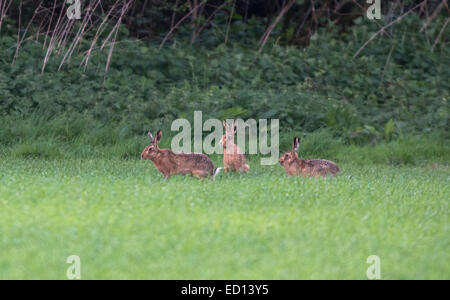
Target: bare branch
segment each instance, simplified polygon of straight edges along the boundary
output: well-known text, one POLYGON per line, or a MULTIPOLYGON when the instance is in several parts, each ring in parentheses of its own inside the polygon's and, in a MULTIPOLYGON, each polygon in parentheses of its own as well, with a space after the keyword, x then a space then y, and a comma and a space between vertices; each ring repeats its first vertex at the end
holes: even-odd
POLYGON ((230 26, 231 28, 231 24, 234 12, 236 3, 236 0, 233 1, 232 9, 227 26, 226 35, 224 44, 226 45, 228 41, 230 26))
POLYGON ((405 17, 411 13, 411 12, 423 4, 421 3, 412 8, 402 15, 385 26, 381 28, 381 29, 371 36, 371 38, 363 44, 361 48, 354 54, 353 58, 356 58, 364 48, 380 34, 385 32, 386 29, 399 22, 405 17))
POLYGON ((295 0, 290 0, 283 8, 280 13, 274 21, 270 25, 267 29, 262 38, 262 40, 260 44, 260 49, 259 47, 258 53, 260 53, 264 47, 271 33, 275 27, 280 21, 285 14, 291 7, 295 2, 295 0))
POLYGON ((1 30, 3 21, 6 15, 6 14, 10 7, 13 1, 14 0, 9 1, 5 0, 4 1, 0 0, 0 32, 1 30))
MULTIPOLYGON (((444 5, 446 2, 446 0, 443 0, 434 11, 430 17, 429 17, 420 30, 420 32, 421 32, 425 31, 431 22, 440 12, 444 6, 444 5)), ((424 2, 426 2, 425 0, 424 2)))
POLYGON ((182 19, 179 20, 175 26, 170 29, 170 30, 164 38, 160 45, 159 50, 161 50, 168 38, 179 25, 191 15, 195 12, 197 8, 205 4, 207 2, 203 2, 199 4, 198 7, 195 7, 191 9, 189 13, 185 15, 182 19))
POLYGON ((434 51, 434 49, 439 42, 443 33, 445 30, 450 20, 450 18, 447 18, 447 19, 445 23, 439 33, 438 36, 435 41, 432 47, 432 51, 434 51))

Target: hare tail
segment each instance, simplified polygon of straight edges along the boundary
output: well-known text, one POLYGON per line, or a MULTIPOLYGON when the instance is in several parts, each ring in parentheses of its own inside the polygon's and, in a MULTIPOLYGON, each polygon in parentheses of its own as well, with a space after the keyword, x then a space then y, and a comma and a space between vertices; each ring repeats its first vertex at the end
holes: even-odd
POLYGON ((214 179, 218 173, 219 173, 222 168, 218 167, 220 168, 216 168, 212 177, 212 179, 214 179))

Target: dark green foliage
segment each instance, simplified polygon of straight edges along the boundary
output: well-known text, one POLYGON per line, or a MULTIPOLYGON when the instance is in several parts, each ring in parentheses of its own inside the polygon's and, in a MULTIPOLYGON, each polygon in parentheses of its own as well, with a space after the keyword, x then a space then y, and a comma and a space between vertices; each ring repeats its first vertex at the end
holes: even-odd
MULTIPOLYGON (((174 44, 159 51, 157 46, 134 40, 123 39, 116 46, 108 74, 103 74, 107 53, 99 51, 93 53, 86 71, 79 67, 81 57, 74 55, 70 65, 58 72, 59 60, 57 56, 51 60, 41 75, 43 51, 41 42, 29 41, 22 45, 18 59, 11 63, 15 51, 13 34, 1 34, 0 39, 0 114, 3 125, 0 131, 0 140, 3 145, 19 142, 26 138, 50 134, 46 126, 51 126, 52 134, 69 142, 87 133, 106 145, 118 139, 144 134, 149 128, 169 128, 171 121, 177 118, 192 119, 194 110, 201 110, 204 118, 279 118, 283 132, 296 131, 305 134, 324 128, 347 143, 374 143, 384 140, 388 141, 407 134, 435 132, 442 138, 448 139, 450 58, 448 47, 433 47, 419 31, 422 21, 411 15, 391 31, 389 36, 380 36, 369 44, 357 58, 352 57, 359 48, 378 28, 376 24, 362 17, 348 34, 338 34, 332 27, 320 29, 313 37, 310 46, 301 50, 294 47, 272 45, 259 54, 255 48, 236 43, 211 47, 198 45, 174 44)), ((437 32, 442 27, 444 20, 437 20, 429 30, 437 32)))

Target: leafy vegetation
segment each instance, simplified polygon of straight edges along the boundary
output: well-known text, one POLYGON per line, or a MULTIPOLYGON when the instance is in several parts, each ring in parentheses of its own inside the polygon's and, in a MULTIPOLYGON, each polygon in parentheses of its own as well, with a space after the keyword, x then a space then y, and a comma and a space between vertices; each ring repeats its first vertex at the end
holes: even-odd
MULTIPOLYGON (((319 31, 313 36, 310 46, 304 49, 275 45, 258 54, 256 50, 239 44, 220 45, 212 47, 175 44, 159 52, 157 46, 134 40, 125 40, 117 44, 108 74, 104 74, 102 67, 106 58, 101 51, 93 54, 86 72, 77 67, 82 57, 72 57, 72 66, 58 72, 58 59, 51 60, 42 76, 40 67, 44 52, 39 42, 29 41, 22 46, 20 56, 13 64, 9 63, 16 50, 11 45, 14 37, 4 34, 0 39, 0 113, 2 121, 20 127, 23 122, 39 119, 42 123, 67 116, 67 122, 58 121, 63 128, 91 131, 85 120, 93 126, 121 126, 122 132, 138 135, 144 133, 145 129, 158 127, 169 128, 171 121, 177 118, 193 118, 193 110, 202 110, 204 118, 279 118, 283 130, 299 130, 306 133, 326 128, 349 143, 376 142, 410 134, 435 132, 448 139, 448 132, 450 107, 448 103, 450 70, 448 47, 433 48, 419 32, 422 21, 412 15, 390 33, 392 37, 384 36, 368 45, 357 58, 352 58, 355 53, 378 27, 373 23, 361 18, 348 34, 339 34, 331 27, 319 31)), ((4 144, 20 139, 9 126, 2 126, 0 133, 4 144)), ((435 31, 440 28, 442 21, 436 22, 435 31)))

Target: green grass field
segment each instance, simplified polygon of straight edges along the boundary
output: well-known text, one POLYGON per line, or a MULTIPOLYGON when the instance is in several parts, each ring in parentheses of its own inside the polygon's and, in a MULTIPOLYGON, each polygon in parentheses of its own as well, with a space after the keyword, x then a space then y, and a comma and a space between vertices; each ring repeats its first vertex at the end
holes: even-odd
MULTIPOLYGON (((280 166, 261 167, 257 159, 251 159, 251 172, 247 175, 221 174, 213 181, 176 176, 166 182, 149 161, 93 158, 27 159, 8 154, 0 155, 0 279, 66 279, 66 257, 77 254, 81 259, 81 275, 83 279, 366 279, 367 257, 375 254, 381 258, 381 279, 450 279, 450 237, 448 233, 448 208, 450 192, 448 164, 428 162, 421 165, 364 164, 351 161, 356 151, 349 148, 349 156, 339 161, 344 173, 338 177, 322 179, 288 178, 280 166)), ((215 165, 220 164, 220 157, 215 157, 215 165)))

